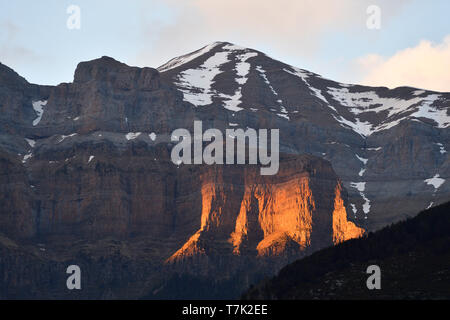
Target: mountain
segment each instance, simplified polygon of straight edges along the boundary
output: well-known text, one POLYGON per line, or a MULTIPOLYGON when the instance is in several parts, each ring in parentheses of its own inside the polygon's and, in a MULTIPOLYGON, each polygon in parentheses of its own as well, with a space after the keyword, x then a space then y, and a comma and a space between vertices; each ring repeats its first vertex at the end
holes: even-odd
POLYGON ((252 288, 242 296, 246 299, 406 299, 450 299, 450 218, 448 214, 450 210, 450 201, 442 205, 421 212, 418 216, 382 229, 363 238, 352 240, 333 247, 321 250, 308 257, 293 263, 283 268, 277 276, 252 288), (366 286, 366 280, 371 275, 366 273, 366 268, 371 265, 379 265, 381 272, 381 290, 368 290, 366 286))
POLYGON ((445 202, 450 199, 449 170, 449 94, 408 88, 387 89, 341 84, 275 60, 260 52, 224 42, 217 42, 184 56, 173 59, 157 69, 131 67, 108 57, 80 63, 76 69, 73 82, 52 86, 30 84, 8 67, 0 64, 0 248, 1 297, 127 298, 196 297, 209 298, 236 297, 252 283, 273 274, 288 263, 322 249, 362 235, 415 214, 417 210, 445 202), (280 129, 280 170, 276 176, 260 176, 260 165, 176 165, 171 160, 171 132, 182 127, 193 132, 194 121, 202 121, 203 129, 216 128, 223 132, 229 128, 280 129), (88 278, 84 291, 77 293, 66 292, 64 267, 68 264, 79 264, 88 278), (196 288, 181 285, 179 279, 203 284, 196 288))
POLYGON ((257 128, 283 128, 280 132, 281 150, 288 153, 315 155, 330 161, 349 194, 348 216, 369 230, 375 230, 416 213, 418 208, 424 208, 441 203, 449 199, 450 187, 448 180, 450 167, 449 157, 450 93, 441 93, 405 87, 393 89, 344 84, 329 80, 311 72, 294 67, 272 59, 263 53, 228 43, 217 42, 190 54, 173 59, 158 69, 163 77, 172 81, 183 95, 183 100, 194 105, 198 117, 219 128, 233 126, 257 128))

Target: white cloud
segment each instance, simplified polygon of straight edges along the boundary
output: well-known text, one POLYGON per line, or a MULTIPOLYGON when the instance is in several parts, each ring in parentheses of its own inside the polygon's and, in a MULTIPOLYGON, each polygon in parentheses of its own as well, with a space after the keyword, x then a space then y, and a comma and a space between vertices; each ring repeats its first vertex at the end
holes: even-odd
POLYGON ((0 61, 5 64, 9 65, 13 65, 25 62, 35 62, 39 57, 34 51, 27 48, 21 45, 16 43, 17 36, 20 32, 20 28, 15 24, 10 21, 0 23, 0 61))
POLYGON ((409 86, 437 91, 450 91, 450 34, 440 43, 436 44, 426 40, 422 40, 417 46, 399 51, 390 57, 385 57, 375 54, 370 54, 360 58, 356 61, 359 71, 363 74, 362 79, 363 84, 375 86, 387 86, 392 88, 400 86, 409 86))

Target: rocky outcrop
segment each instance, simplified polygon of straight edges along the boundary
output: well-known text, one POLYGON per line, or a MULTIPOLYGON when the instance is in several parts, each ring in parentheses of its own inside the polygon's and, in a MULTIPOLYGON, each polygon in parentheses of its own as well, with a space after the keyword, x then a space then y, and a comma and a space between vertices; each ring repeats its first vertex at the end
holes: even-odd
MULTIPOLYGON (((18 222, 31 221, 33 234, 27 229, 8 230, 15 239, 20 235, 25 246, 17 245, 4 249, 0 264, 5 276, 5 285, 18 295, 27 286, 33 286, 34 294, 38 294, 38 284, 46 287, 51 297, 70 297, 61 282, 64 277, 64 265, 81 264, 88 274, 88 290, 75 297, 100 298, 109 293, 97 278, 110 263, 117 273, 112 272, 107 282, 116 281, 118 286, 111 297, 122 297, 118 291, 126 285, 123 281, 137 281, 136 278, 143 277, 131 297, 152 296, 151 291, 165 287, 173 274, 188 274, 200 278, 221 280, 226 288, 239 276, 247 280, 234 286, 240 291, 263 275, 271 275, 287 263, 321 248, 332 245, 336 230, 333 223, 337 218, 342 225, 353 224, 345 219, 344 198, 335 190, 340 190, 340 183, 328 162, 311 156, 282 155, 280 169, 276 176, 260 176, 258 166, 201 166, 187 165, 175 166, 162 146, 149 147, 140 141, 129 145, 129 150, 119 153, 113 151, 109 145, 97 146, 82 144, 66 151, 74 154, 47 154, 55 160, 50 163, 40 155, 31 160, 32 178, 31 199, 21 211, 15 210, 15 220, 8 221, 7 226, 23 226, 18 222), (119 270, 121 265, 129 265, 132 270, 143 267, 151 271, 151 278, 136 271, 126 276, 119 270), (32 263, 37 266, 32 270, 20 267, 13 271, 13 263, 32 263), (10 281, 21 278, 28 279, 26 283, 10 281), (60 274, 59 278, 52 279, 50 273, 60 274), (94 154, 96 158, 89 160, 86 154, 94 154), (140 260, 153 261, 145 266, 140 260), (116 239, 111 245, 104 239, 116 239), (113 247, 118 252, 111 257, 113 247), (341 205, 337 213, 336 202, 341 205)), ((339 237, 348 239, 362 234, 340 228, 339 237)), ((224 295, 231 294, 225 290, 224 295)))
POLYGON ((343 190, 340 182, 335 189, 335 195, 333 217, 333 244, 337 244, 341 243, 350 239, 357 238, 361 237, 364 233, 363 229, 358 227, 352 222, 347 220, 347 213, 345 209, 344 201, 342 195, 343 190))
POLYGON ((30 84, 23 78, 10 68, 0 63, 0 139, 2 146, 11 147, 14 143, 8 142, 8 136, 15 135, 21 136, 30 132, 33 127, 31 122, 36 118, 36 114, 32 106, 32 101, 35 101, 47 98, 51 89, 49 86, 42 86, 30 84))
MULTIPOLYGON (((264 268, 258 267, 259 271, 268 274, 277 270, 279 264, 275 262, 271 269, 264 264, 271 260, 290 261, 319 249, 341 241, 362 236, 364 230, 347 221, 344 203, 341 193, 341 184, 328 163, 313 157, 284 156, 281 161, 280 172, 275 176, 260 176, 257 166, 234 167, 222 166, 208 168, 208 172, 200 174, 201 206, 201 214, 198 228, 167 261, 179 269, 197 275, 212 272, 204 266, 213 266, 217 273, 217 265, 213 262, 229 255, 236 260, 247 260, 252 257, 263 261, 264 268)), ((227 271, 241 268, 241 263, 237 263, 234 267, 227 266, 227 271)))
POLYGON ((35 218, 34 214, 35 204, 33 197, 33 191, 28 180, 26 171, 17 160, 9 156, 6 152, 0 153, 0 209, 0 232, 13 238, 31 238, 36 234, 35 225, 35 218))
POLYGON ((160 134, 166 134, 189 123, 193 123, 193 111, 184 104, 180 94, 170 82, 160 80, 160 74, 155 69, 130 67, 111 58, 103 57, 96 60, 80 63, 76 69, 73 83, 60 85, 51 89, 42 119, 36 126, 35 134, 43 138, 54 135, 69 135, 75 133, 84 134, 99 131, 128 133, 133 132, 156 132, 160 134))

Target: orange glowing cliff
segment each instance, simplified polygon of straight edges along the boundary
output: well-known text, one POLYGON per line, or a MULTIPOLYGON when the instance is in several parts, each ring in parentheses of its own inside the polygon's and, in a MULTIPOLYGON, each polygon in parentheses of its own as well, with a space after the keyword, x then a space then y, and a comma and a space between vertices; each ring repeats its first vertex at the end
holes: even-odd
POLYGON ((227 254, 235 256, 254 256, 262 258, 287 257, 299 257, 313 250, 362 236, 365 230, 347 219, 347 213, 345 205, 345 193, 340 182, 327 162, 307 156, 303 157, 286 157, 277 176, 260 176, 257 167, 213 167, 200 176, 201 186, 201 214, 198 220, 198 230, 187 239, 176 252, 167 259, 167 263, 188 262, 190 258, 195 260, 202 256, 209 259, 220 254, 227 254), (233 177, 242 176, 238 183, 233 183, 233 177))

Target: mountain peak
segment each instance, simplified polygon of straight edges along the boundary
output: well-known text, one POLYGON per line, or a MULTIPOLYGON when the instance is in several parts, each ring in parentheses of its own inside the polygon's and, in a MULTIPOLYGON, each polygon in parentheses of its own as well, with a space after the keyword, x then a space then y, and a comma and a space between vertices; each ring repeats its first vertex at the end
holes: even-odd
POLYGON ((411 120, 417 118, 425 118, 432 124, 442 129, 450 126, 450 118, 442 102, 448 99, 446 95, 410 88, 399 88, 391 90, 381 87, 370 87, 339 83, 322 77, 312 72, 295 67, 269 57, 264 53, 227 42, 215 42, 196 51, 173 59, 157 69, 162 73, 166 73, 165 77, 170 78, 183 95, 184 100, 196 107, 217 106, 226 110, 233 118, 230 123, 238 125, 236 113, 245 110, 246 115, 260 111, 272 113, 283 121, 317 121, 346 128, 365 139, 373 134, 396 126, 405 120, 411 120), (323 112, 323 116, 317 117, 318 112, 323 112))
POLYGON ((203 56, 209 56, 220 51, 255 51, 229 42, 221 41, 216 41, 205 46, 197 50, 187 54, 173 58, 166 63, 156 69, 160 72, 165 72, 179 67, 195 60, 203 56))
POLYGON ((0 63, 0 84, 4 83, 5 84, 11 85, 13 83, 21 84, 23 85, 28 84, 28 82, 16 72, 12 69, 4 64, 0 63))
POLYGON ((111 71, 115 71, 121 68, 128 67, 127 65, 112 58, 107 56, 103 56, 100 58, 96 59, 79 63, 75 71, 74 79, 74 83, 79 83, 86 82, 92 79, 99 79, 111 71))

